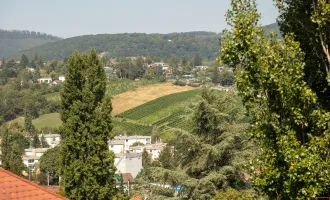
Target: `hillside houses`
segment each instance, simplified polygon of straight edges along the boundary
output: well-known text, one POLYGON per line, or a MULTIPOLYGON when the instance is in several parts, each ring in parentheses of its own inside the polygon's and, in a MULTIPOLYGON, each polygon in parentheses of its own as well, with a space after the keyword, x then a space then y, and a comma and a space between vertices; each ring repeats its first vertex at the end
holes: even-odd
POLYGON ((137 142, 145 145, 150 144, 151 144, 151 136, 115 136, 113 140, 109 141, 109 149, 113 151, 115 152, 113 153, 120 153, 129 151, 129 147, 135 143, 137 142))

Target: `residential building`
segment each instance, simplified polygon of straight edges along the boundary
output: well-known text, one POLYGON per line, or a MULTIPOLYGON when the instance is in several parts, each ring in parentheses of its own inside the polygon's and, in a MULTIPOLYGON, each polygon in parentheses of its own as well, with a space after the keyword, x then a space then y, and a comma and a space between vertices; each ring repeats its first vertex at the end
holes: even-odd
POLYGON ((124 153, 125 149, 125 144, 124 140, 111 140, 109 143, 109 149, 115 153, 115 154, 124 153))
POLYGON ((132 153, 142 153, 144 149, 151 155, 152 160, 154 160, 159 157, 159 155, 162 150, 166 145, 166 143, 158 143, 156 144, 152 144, 143 146, 139 146, 129 147, 129 151, 132 153))
POLYGON ((48 84, 52 83, 52 78, 48 78, 50 77, 46 78, 42 78, 38 79, 38 82, 41 83, 50 83, 48 84))
POLYGON ((208 69, 208 66, 195 66, 195 68, 200 70, 204 70, 208 69))
POLYGON ((36 70, 33 68, 26 68, 28 72, 30 72, 34 73, 36 70))
POLYGON ((116 174, 117 173, 131 173, 132 177, 135 178, 142 168, 142 153, 121 153, 119 154, 115 154, 115 166, 117 170, 116 174))
POLYGON ((39 200, 43 199, 60 200, 66 200, 68 199, 55 193, 47 190, 43 187, 31 182, 28 180, 18 176, 2 168, 0 168, 0 199, 6 200, 15 199, 30 199, 39 200))
POLYGON ((59 76, 59 81, 64 82, 65 80, 65 76, 59 76))
POLYGON ((52 83, 52 84, 57 85, 61 84, 61 81, 59 80, 54 80, 52 83))
POLYGON ((42 136, 43 136, 50 147, 53 148, 59 145, 59 144, 61 140, 61 136, 58 134, 40 134, 39 137, 40 141, 42 136))
POLYGON ((218 71, 222 72, 224 69, 224 67, 217 67, 218 71))
POLYGON ((115 135, 114 140, 124 141, 124 151, 129 151, 129 147, 133 144, 137 142, 144 144, 144 145, 151 144, 151 136, 116 136, 115 135))
POLYGON ((23 163, 28 167, 34 167, 34 165, 40 161, 40 157, 50 148, 38 148, 34 149, 26 149, 24 150, 25 152, 23 156, 23 163))

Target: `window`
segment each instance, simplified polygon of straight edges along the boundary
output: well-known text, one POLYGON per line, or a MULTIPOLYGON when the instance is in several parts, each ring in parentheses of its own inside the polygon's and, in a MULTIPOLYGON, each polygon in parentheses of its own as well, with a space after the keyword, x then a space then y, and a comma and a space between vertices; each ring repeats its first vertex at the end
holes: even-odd
POLYGON ((152 150, 149 151, 152 152, 152 150))
POLYGON ((115 145, 111 145, 111 148, 115 147, 113 146, 115 145))
POLYGON ((29 164, 34 163, 34 159, 29 159, 28 162, 29 164))
POLYGON ((128 142, 128 140, 125 141, 128 142))

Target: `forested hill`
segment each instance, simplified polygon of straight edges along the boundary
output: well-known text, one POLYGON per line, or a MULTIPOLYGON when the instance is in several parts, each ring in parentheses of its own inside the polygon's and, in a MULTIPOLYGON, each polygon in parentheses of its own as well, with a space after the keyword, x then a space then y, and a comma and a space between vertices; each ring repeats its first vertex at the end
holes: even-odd
MULTIPOLYGON (((161 58, 168 58, 172 56, 191 58, 197 54, 207 60, 213 60, 217 57, 219 50, 219 42, 220 34, 212 32, 197 31, 193 32, 176 33, 164 34, 127 33, 119 34, 105 34, 80 36, 69 38, 55 42, 46 44, 32 48, 26 51, 21 52, 30 57, 37 54, 45 60, 51 60, 55 58, 59 59, 63 59, 76 50, 83 52, 89 51, 90 47, 95 47, 98 53, 107 52, 113 57, 148 56, 157 56, 161 58)), ((275 23, 273 26, 278 32, 278 28, 275 23)))
POLYGON ((33 47, 39 46, 49 42, 52 42, 60 40, 61 38, 47 34, 33 31, 28 31, 10 30, 12 31, 4 30, 0 29, 0 58, 5 57, 9 55, 16 54, 19 52, 29 49, 33 47))

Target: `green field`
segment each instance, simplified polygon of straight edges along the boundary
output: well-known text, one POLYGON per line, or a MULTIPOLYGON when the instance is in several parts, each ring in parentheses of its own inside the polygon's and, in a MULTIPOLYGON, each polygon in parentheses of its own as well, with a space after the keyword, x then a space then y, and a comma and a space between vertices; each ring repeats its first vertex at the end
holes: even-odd
MULTIPOLYGON (((44 127, 58 127, 60 126, 62 122, 60 119, 59 113, 52 113, 48 114, 40 115, 39 118, 32 120, 33 125, 39 130, 44 127)), ((10 123, 14 123, 16 122, 22 126, 24 126, 24 119, 23 117, 19 117, 9 122, 10 123)))
POLYGON ((192 98, 197 96, 200 92, 200 90, 196 89, 197 90, 192 90, 178 93, 172 94, 158 98, 136 107, 118 115, 118 117, 130 119, 135 120, 139 120, 145 118, 158 112, 169 107, 173 106, 174 104, 178 104, 186 101, 192 98))

